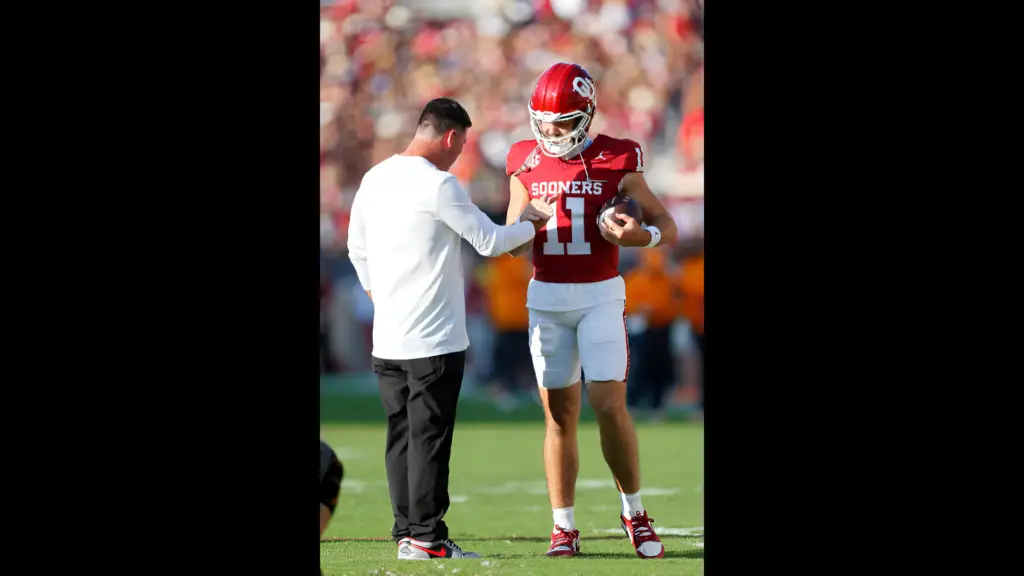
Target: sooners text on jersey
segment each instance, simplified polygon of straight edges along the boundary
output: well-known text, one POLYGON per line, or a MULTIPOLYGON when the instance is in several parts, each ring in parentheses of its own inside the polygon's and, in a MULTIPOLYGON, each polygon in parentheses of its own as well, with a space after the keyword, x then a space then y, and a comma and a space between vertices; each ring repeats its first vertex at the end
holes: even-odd
POLYGON ((635 141, 598 135, 581 155, 565 160, 548 157, 536 150, 536 140, 524 140, 513 145, 506 159, 506 171, 509 176, 522 168, 518 176, 532 198, 547 199, 551 196, 557 196, 555 215, 548 222, 546 228, 538 233, 533 244, 534 279, 554 283, 587 283, 604 281, 618 275, 619 248, 601 237, 596 220, 599 208, 618 192, 622 179, 628 172, 643 172, 643 151, 635 141))

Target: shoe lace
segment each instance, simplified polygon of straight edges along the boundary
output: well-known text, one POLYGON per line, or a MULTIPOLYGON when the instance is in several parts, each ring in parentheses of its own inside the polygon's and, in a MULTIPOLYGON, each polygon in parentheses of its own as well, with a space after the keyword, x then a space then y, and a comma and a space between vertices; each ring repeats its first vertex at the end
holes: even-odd
POLYGON ((641 513, 636 513, 631 520, 634 536, 637 542, 643 542, 651 540, 656 537, 651 526, 654 521, 654 519, 647 516, 646 512, 641 513))
POLYGON ((449 539, 444 540, 444 542, 447 546, 460 553, 464 552, 463 551, 459 546, 449 539))
POLYGON ((578 530, 567 530, 555 525, 555 531, 552 535, 552 546, 564 545, 569 546, 576 535, 578 535, 578 530))

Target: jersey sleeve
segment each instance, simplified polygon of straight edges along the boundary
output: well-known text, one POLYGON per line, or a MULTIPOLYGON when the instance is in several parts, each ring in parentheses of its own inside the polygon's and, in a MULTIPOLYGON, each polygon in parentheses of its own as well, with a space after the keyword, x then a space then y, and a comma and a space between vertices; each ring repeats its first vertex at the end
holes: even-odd
POLYGON ((626 139, 619 140, 622 148, 621 155, 621 163, 618 169, 625 172, 636 172, 643 173, 645 169, 644 163, 645 159, 645 154, 641 145, 635 141, 626 139))

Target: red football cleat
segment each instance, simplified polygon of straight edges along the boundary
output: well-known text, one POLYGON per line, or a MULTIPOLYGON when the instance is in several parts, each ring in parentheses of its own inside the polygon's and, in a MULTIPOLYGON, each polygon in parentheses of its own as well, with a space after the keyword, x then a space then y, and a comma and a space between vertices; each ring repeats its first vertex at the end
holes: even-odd
POLYGON ((551 536, 551 545, 546 554, 548 556, 574 556, 578 554, 580 547, 579 542, 580 534, 578 530, 565 530, 556 525, 551 536))
POLYGON ((631 520, 620 514, 623 531, 625 531, 640 558, 662 558, 664 554, 664 546, 654 531, 652 526, 653 520, 647 516, 646 511, 635 514, 631 520))

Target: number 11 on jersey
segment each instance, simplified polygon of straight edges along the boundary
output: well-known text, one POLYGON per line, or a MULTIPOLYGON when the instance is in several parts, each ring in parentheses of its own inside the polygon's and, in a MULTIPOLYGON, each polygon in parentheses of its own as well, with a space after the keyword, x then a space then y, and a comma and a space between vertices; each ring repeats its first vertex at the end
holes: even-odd
POLYGON ((588 255, 592 253, 590 243, 584 240, 584 219, 585 203, 582 197, 567 197, 565 201, 565 207, 564 212, 570 217, 571 231, 571 242, 567 245, 559 242, 557 229, 558 225, 557 215, 548 219, 545 226, 546 234, 546 240, 543 246, 543 255, 588 255))

